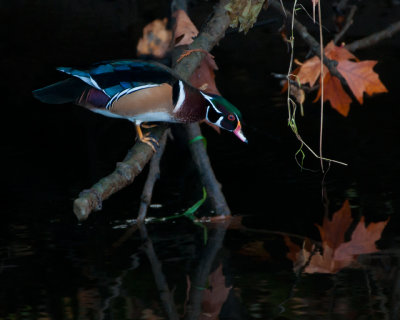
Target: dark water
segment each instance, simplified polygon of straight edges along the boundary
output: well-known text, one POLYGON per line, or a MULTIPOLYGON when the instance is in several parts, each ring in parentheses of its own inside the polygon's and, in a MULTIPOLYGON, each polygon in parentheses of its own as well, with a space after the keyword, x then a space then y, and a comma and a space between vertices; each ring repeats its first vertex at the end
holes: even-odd
MULTIPOLYGON (((45 106, 32 99, 31 90, 63 78, 52 70, 61 65, 83 65, 95 61, 132 57, 143 26, 157 17, 168 16, 169 3, 148 1, 17 1, 1 4, 3 27, 1 65, 6 82, 2 127, 7 129, 3 135, 3 177, 7 190, 4 193, 0 227, 0 319, 400 319, 399 89, 399 35, 368 50, 355 53, 360 59, 379 59, 376 69, 390 93, 366 98, 362 107, 353 102, 349 117, 344 118, 327 106, 325 118, 324 155, 350 164, 346 167, 331 165, 323 189, 318 160, 308 153, 303 165, 315 171, 301 170, 293 158, 300 145, 287 127, 287 110, 278 82, 270 72, 286 73, 288 56, 277 30, 280 22, 252 30, 246 35, 230 33, 213 52, 220 69, 216 79, 221 92, 244 113, 247 146, 228 134, 219 135, 205 127, 212 164, 234 215, 240 217, 230 223, 204 223, 208 233, 188 219, 153 222, 140 229, 134 224, 145 171, 134 184, 104 202, 104 208, 79 225, 72 212, 72 201, 82 190, 113 170, 135 140, 131 124, 112 119, 105 119, 74 106, 45 106), (315 224, 323 225, 324 219, 334 219, 343 214, 343 223, 330 228, 328 220, 321 234, 315 224), (326 242, 336 248, 330 253, 326 242)), ((169 141, 149 214, 152 218, 170 216, 183 211, 201 198, 201 186, 190 161, 189 150, 179 138, 169 141)), ((398 16, 399 8, 365 2, 349 35, 357 38, 383 27, 398 16)), ((316 149, 319 137, 319 105, 305 103, 305 118, 298 117, 297 124, 304 139, 316 149)), ((194 21, 200 26, 210 9, 210 2, 196 2, 194 21)), ((299 41, 298 54, 303 59, 306 51, 299 41)), ((207 203, 198 214, 210 215, 207 203)), ((274 18, 273 11, 263 14, 263 18, 274 18)))

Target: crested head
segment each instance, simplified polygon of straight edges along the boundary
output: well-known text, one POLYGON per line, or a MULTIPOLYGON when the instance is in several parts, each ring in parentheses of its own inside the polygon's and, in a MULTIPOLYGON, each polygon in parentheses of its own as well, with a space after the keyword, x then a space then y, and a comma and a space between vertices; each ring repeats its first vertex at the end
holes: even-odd
POLYGON ((214 124, 221 128, 234 133, 238 138, 244 142, 247 142, 247 140, 243 134, 241 126, 241 122, 242 116, 240 111, 226 99, 218 95, 206 94, 200 91, 203 96, 209 103, 207 110, 205 119, 209 122, 214 124))

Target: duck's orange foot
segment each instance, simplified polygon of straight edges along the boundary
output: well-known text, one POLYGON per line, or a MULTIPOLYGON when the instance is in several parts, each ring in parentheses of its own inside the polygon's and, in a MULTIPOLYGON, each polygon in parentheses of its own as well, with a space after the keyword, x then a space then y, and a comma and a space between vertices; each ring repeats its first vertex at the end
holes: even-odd
POLYGON ((154 145, 159 146, 159 142, 154 138, 149 136, 151 134, 149 133, 143 134, 140 125, 136 125, 137 137, 140 141, 150 146, 155 153, 156 151, 156 149, 154 145))
POLYGON ((148 124, 142 123, 141 126, 142 128, 146 128, 147 129, 157 127, 157 125, 155 124, 148 124))
POLYGON ((152 148, 155 153, 156 151, 156 149, 154 145, 159 146, 159 142, 154 138, 149 136, 150 133, 146 133, 140 138, 139 136, 139 140, 144 143, 148 145, 152 148))

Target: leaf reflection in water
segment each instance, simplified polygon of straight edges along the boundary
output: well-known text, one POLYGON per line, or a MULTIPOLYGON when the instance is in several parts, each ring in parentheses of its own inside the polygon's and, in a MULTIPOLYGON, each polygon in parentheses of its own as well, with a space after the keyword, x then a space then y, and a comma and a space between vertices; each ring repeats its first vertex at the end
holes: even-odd
POLYGON ((362 254, 373 253, 379 251, 375 244, 381 237, 382 232, 389 220, 370 224, 366 227, 364 216, 360 219, 351 235, 350 241, 345 242, 345 235, 353 221, 350 206, 347 199, 340 210, 334 213, 331 221, 325 216, 322 226, 317 225, 321 236, 322 244, 322 253, 316 249, 315 244, 310 244, 308 240, 304 240, 302 249, 296 244, 292 242, 288 236, 284 237, 285 242, 290 251, 287 256, 294 264, 294 272, 302 271, 306 273, 336 273, 340 270, 347 267, 351 267, 355 268, 359 266, 357 262, 357 257, 362 254))

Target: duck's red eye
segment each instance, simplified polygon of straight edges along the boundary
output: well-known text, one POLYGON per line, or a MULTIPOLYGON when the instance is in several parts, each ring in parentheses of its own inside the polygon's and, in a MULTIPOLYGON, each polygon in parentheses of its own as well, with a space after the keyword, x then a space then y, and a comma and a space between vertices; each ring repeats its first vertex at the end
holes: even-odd
POLYGON ((228 120, 233 121, 235 120, 235 116, 231 114, 228 115, 228 120))

